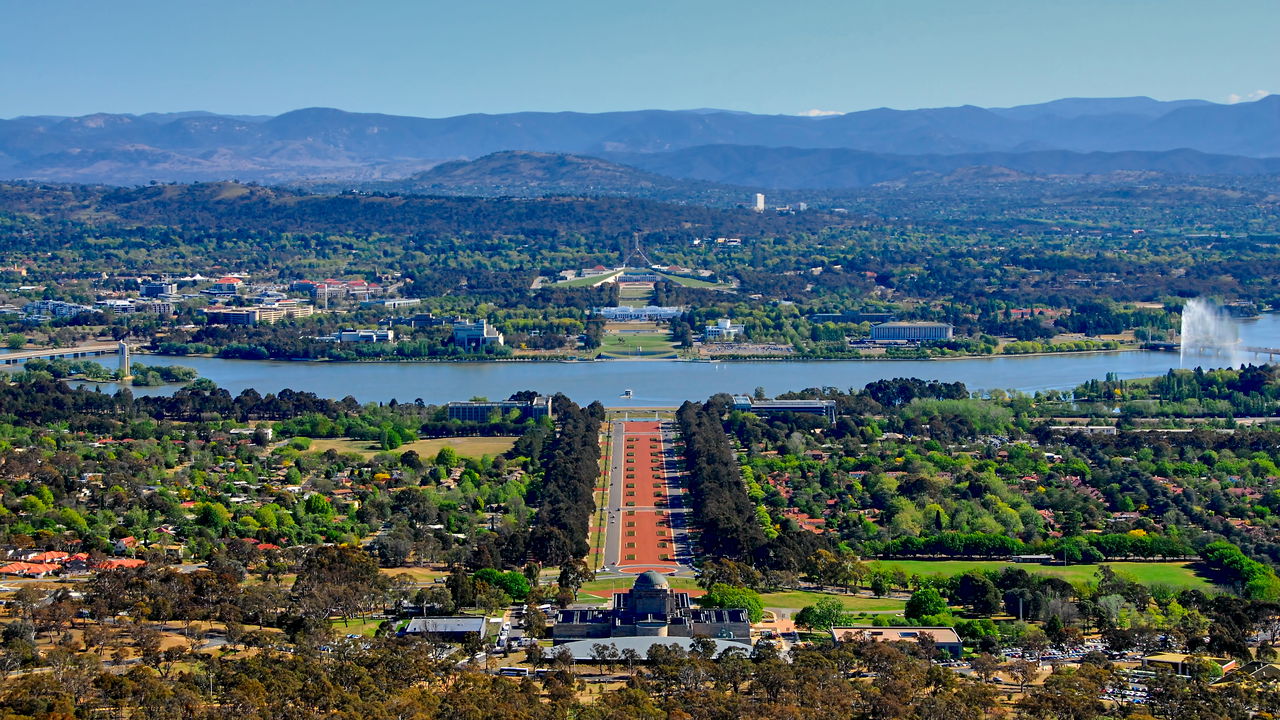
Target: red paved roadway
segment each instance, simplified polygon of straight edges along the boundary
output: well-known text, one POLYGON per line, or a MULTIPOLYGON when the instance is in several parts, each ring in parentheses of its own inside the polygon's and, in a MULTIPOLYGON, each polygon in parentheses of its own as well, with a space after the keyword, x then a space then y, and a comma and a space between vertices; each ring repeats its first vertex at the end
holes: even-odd
POLYGON ((666 452, 661 425, 656 421, 628 421, 619 424, 622 428, 620 471, 613 474, 613 482, 621 484, 621 494, 609 493, 618 506, 610 508, 611 522, 619 526, 619 538, 614 556, 605 559, 615 564, 620 571, 637 573, 649 570, 672 572, 679 568, 669 511, 671 495, 670 481, 664 468, 666 452))

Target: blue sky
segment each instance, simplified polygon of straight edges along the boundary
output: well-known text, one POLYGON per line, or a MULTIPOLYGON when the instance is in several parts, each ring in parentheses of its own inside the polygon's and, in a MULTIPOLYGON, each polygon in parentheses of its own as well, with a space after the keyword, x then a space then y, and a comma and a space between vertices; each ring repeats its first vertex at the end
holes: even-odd
POLYGON ((37 0, 0 5, 0 115, 204 110, 265 115, 311 106, 425 116, 528 110, 611 110, 714 107, 769 113, 974 105, 1003 106, 1067 97, 1147 95, 1161 99, 1200 98, 1221 102, 1263 91, 1280 91, 1280 2, 1269 0, 829 0, 770 2, 703 0, 595 1, 275 0, 37 0))

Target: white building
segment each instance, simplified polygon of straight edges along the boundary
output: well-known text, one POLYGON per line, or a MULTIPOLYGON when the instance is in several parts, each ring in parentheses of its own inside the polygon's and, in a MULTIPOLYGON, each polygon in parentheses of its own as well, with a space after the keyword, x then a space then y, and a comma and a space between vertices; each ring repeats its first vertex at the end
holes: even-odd
POLYGON ((707 325, 704 331, 704 342, 731 342, 744 332, 744 326, 740 324, 735 324, 728 318, 721 318, 715 324, 707 325))
POLYGON ((764 212, 765 208, 765 195, 762 193, 756 193, 755 198, 754 210, 757 212, 764 212))
POLYGON ((361 343, 394 342, 395 334, 393 330, 345 329, 333 334, 334 341, 341 343, 361 343))
POLYGON ((60 318, 73 317, 80 314, 93 311, 93 308, 78 304, 55 300, 40 300, 23 305, 22 312, 29 317, 36 318, 46 317, 51 318, 60 318))
POLYGON ((617 307, 603 307, 595 308, 593 312, 609 321, 649 321, 668 320, 679 318, 683 313, 685 308, 677 306, 655 306, 637 307, 619 306, 617 307))

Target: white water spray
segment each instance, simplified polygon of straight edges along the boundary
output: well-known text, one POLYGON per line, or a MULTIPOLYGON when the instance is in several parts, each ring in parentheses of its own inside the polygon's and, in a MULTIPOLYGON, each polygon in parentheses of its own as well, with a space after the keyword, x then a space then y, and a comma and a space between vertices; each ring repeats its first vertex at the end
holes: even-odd
MULTIPOLYGON (((1237 325, 1233 318, 1212 301, 1200 298, 1195 298, 1187 301, 1182 310, 1180 338, 1181 363, 1185 368, 1189 356, 1200 358, 1207 356, 1225 359, 1224 365, 1237 366, 1243 362, 1237 325)), ((1197 360, 1198 365, 1204 360, 1197 360)))

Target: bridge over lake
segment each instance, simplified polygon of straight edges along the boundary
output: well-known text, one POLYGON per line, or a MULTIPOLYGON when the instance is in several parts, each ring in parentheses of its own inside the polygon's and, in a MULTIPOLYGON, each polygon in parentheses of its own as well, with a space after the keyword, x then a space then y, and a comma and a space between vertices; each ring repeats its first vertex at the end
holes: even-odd
POLYGON ((16 365, 32 359, 77 359, 109 355, 120 355, 119 367, 122 377, 129 377, 130 353, 129 346, 123 342, 111 342, 109 343, 95 343, 63 348, 49 348, 30 350, 21 350, 0 354, 0 365, 16 365))

